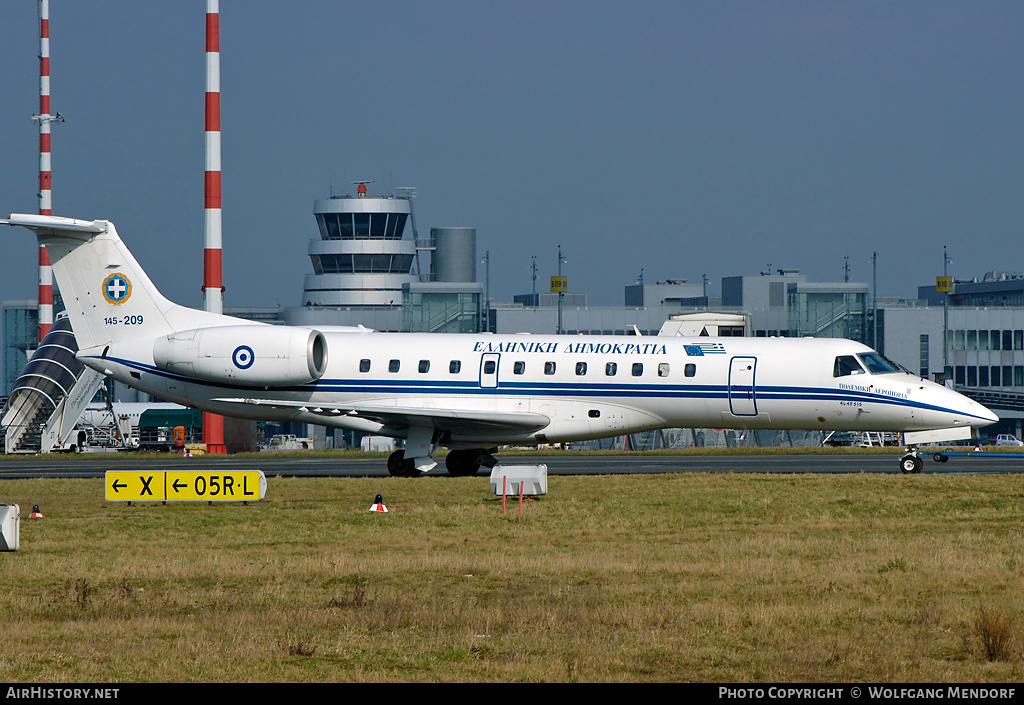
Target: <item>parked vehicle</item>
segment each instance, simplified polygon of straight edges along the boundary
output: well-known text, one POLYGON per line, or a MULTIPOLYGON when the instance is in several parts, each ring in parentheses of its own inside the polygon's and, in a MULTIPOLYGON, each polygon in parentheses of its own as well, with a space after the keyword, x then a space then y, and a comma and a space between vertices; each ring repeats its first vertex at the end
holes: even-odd
POLYGON ((150 409, 141 414, 139 422, 139 449, 146 450, 169 451, 183 448, 187 443, 202 442, 202 412, 196 409, 182 408, 180 409, 150 409))
POLYGON ((1017 447, 1024 446, 1024 443, 1015 436, 1011 434, 1000 434, 996 436, 995 446, 1013 446, 1017 447))
POLYGON ((313 443, 312 439, 306 438, 299 438, 292 434, 276 434, 271 439, 268 445, 262 449, 266 451, 304 450, 313 448, 313 443))

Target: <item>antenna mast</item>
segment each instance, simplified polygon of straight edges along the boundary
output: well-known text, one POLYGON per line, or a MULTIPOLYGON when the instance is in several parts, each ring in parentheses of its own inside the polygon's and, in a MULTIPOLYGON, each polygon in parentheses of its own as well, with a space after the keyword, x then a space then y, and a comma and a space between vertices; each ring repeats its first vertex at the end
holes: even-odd
POLYGON ((219 0, 207 0, 206 27, 206 73, 205 118, 206 151, 205 164, 205 235, 203 292, 206 311, 220 314, 223 310, 222 239, 221 182, 220 82, 219 29, 219 0))
MULTIPOLYGON (((49 0, 39 0, 40 52, 40 113, 31 117, 39 122, 39 215, 52 215, 51 186, 51 123, 65 121, 59 113, 52 116, 50 109, 50 63, 49 40, 49 0)), ((44 246, 39 246, 38 338, 40 343, 53 325, 53 282, 51 262, 44 246)))
MULTIPOLYGON (((205 310, 220 315, 223 310, 222 236, 220 97, 219 10, 219 0, 207 0, 206 23, 206 63, 205 130, 206 141, 204 205, 205 223, 204 275, 203 287, 205 310)), ((224 417, 204 411, 203 416, 203 438, 209 454, 226 454, 224 434, 224 417)))

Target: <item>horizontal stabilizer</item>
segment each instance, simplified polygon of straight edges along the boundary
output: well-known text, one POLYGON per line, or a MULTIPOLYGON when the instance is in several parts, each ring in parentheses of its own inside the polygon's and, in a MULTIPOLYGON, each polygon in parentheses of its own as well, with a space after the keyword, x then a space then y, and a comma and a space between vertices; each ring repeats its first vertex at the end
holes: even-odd
POLYGON ((34 231, 41 240, 46 236, 60 236, 83 240, 88 239, 94 235, 105 231, 108 225, 107 221, 89 221, 70 218, 28 214, 18 214, 12 213, 5 219, 0 219, 0 224, 25 227, 34 231))

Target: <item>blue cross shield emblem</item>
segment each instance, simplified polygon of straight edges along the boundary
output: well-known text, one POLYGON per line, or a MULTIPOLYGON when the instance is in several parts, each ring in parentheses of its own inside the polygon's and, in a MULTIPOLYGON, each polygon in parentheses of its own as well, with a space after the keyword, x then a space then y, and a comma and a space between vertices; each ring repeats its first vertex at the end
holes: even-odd
POLYGON ((108 303, 115 305, 120 305, 126 302, 130 297, 132 289, 132 285, 129 279, 121 273, 114 273, 104 279, 102 287, 103 296, 108 303))

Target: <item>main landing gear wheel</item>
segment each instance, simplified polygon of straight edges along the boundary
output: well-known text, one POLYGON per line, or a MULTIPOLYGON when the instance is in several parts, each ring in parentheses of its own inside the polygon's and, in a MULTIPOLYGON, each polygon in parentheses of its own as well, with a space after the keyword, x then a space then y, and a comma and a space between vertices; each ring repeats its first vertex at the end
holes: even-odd
POLYGON ((498 459, 491 454, 491 449, 474 448, 476 449, 467 449, 451 450, 446 457, 445 464, 450 475, 455 477, 472 476, 477 474, 482 467, 490 469, 498 464, 498 459))
POLYGON ((404 450, 396 450, 388 457, 387 468, 390 475, 396 477, 419 477, 422 473, 414 467, 412 460, 405 459, 404 450))
POLYGON ((445 461, 446 468, 449 474, 454 477, 463 477, 476 475, 481 465, 480 458, 480 452, 476 450, 451 450, 447 455, 445 461))
POLYGON ((921 472, 923 464, 923 462, 920 457, 912 454, 909 454, 902 457, 900 461, 900 468, 902 473, 907 474, 917 474, 921 472))

